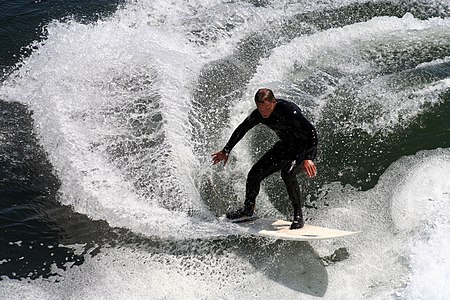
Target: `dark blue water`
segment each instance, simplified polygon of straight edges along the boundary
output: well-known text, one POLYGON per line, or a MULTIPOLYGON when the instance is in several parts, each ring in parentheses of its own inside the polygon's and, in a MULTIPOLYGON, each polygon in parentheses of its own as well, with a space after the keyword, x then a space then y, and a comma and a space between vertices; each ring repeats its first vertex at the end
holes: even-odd
MULTIPOLYGON (((66 244, 86 243, 90 245, 85 249, 92 249, 94 243, 98 244, 105 233, 112 231, 105 222, 94 222, 85 216, 75 212, 69 207, 60 205, 56 198, 60 182, 55 175, 43 149, 39 145, 33 130, 32 113, 23 104, 0 101, 0 126, 1 130, 0 161, 0 227, 2 233, 0 239, 0 255, 3 262, 0 266, 0 277, 18 278, 28 277, 32 279, 42 276, 47 277, 52 275, 51 265, 56 264, 60 269, 68 261, 79 265, 84 261, 83 254, 76 254, 71 250, 59 245, 66 244), (77 232, 76 237, 71 233, 77 232)), ((112 13, 121 1, 59 1, 1 0, 0 5, 0 64, 3 68, 3 77, 22 59, 30 53, 28 46, 31 42, 45 39, 46 25, 53 20, 73 19, 83 22, 93 22, 112 13)))
POLYGON ((9 68, 14 65, 23 55, 27 55, 30 50, 25 48, 32 42, 46 37, 45 25, 53 20, 74 19, 83 22, 91 22, 107 16, 117 8, 121 1, 116 0, 112 1, 100 0, 78 0, 70 1, 48 0, 37 1, 29 0, 2 0, 0 3, 0 39, 1 43, 0 56, 0 66, 9 68))

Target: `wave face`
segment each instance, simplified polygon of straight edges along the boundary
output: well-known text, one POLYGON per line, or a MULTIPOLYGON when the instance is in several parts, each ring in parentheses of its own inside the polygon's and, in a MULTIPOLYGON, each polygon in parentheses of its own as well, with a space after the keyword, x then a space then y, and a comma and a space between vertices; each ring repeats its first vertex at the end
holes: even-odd
MULTIPOLYGON (((0 211, 1 226, 5 229, 5 257, 0 258, 0 294, 6 299, 29 297, 44 299, 152 298, 161 299, 273 298, 378 299, 444 299, 450 292, 445 278, 449 277, 450 263, 445 254, 448 248, 450 153, 449 109, 450 65, 450 21, 446 1, 391 2, 337 1, 228 1, 210 0, 182 1, 139 0, 126 2, 107 16, 81 21, 76 17, 46 23, 43 38, 27 45, 19 62, 4 72, 0 87, 1 161, 1 192, 8 200, 0 211), (215 218, 243 202, 246 174, 252 165, 277 139, 263 127, 254 128, 234 149, 227 168, 211 165, 211 153, 221 150, 233 130, 253 108, 253 96, 258 87, 272 88, 277 97, 294 101, 317 127, 319 138, 318 177, 312 182, 299 175, 308 223, 348 230, 361 230, 362 234, 339 240, 302 243, 275 241, 241 235, 238 229, 215 218)), ((258 215, 290 219, 291 207, 282 181, 276 174, 265 181, 258 199, 258 215)))

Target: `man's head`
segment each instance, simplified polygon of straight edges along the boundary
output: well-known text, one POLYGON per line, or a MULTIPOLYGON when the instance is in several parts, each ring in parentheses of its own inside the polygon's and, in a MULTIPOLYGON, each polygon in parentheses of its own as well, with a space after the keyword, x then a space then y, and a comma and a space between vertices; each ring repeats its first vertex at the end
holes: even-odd
POLYGON ((262 88, 263 89, 259 89, 255 95, 255 102, 258 110, 263 118, 268 118, 271 114, 275 108, 277 102, 272 91, 270 89, 262 88))

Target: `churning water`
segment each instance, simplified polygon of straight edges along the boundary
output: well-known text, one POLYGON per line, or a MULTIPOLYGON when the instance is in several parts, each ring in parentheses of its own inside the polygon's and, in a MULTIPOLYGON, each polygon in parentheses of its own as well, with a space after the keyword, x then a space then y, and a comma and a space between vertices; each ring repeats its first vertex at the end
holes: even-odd
MULTIPOLYGON (((1 198, 0 293, 3 299, 282 299, 444 299, 450 295, 450 261, 447 254, 450 244, 450 109, 450 22, 447 1, 301 1, 138 0, 121 3, 115 11, 96 16, 93 10, 108 10, 80 3, 83 9, 66 18, 41 18, 42 35, 15 54, 16 59, 5 59, 0 88, 0 194, 1 198), (209 155, 223 147, 232 131, 253 107, 252 96, 259 87, 271 87, 278 97, 295 101, 317 128, 319 136, 318 176, 313 182, 299 175, 308 223, 349 230, 362 230, 361 234, 343 239, 307 243, 276 241, 237 234, 240 230, 215 218, 243 202, 246 173, 252 164, 276 139, 263 128, 254 128, 233 151, 227 167, 212 167, 209 155)), ((257 202, 259 216, 290 218, 291 208, 282 182, 277 174, 266 180, 257 202)), ((6 14, 1 21, 5 31, 20 27, 6 14)), ((41 1, 26 12, 39 18, 41 1)))

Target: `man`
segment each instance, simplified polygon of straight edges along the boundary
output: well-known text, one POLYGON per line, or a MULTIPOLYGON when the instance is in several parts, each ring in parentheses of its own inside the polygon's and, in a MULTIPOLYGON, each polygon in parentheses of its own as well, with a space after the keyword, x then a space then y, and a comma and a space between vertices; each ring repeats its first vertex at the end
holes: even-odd
POLYGON ((294 209, 294 217, 290 229, 296 229, 304 227, 304 222, 301 207, 300 192, 296 176, 302 170, 311 178, 315 177, 317 172, 313 159, 315 159, 317 146, 317 136, 315 128, 302 114, 300 108, 294 103, 284 100, 275 98, 273 92, 268 89, 259 89, 255 95, 256 109, 236 128, 222 151, 212 154, 213 165, 223 161, 225 165, 233 148, 243 137, 248 131, 258 124, 265 124, 276 133, 279 139, 253 166, 247 175, 245 200, 243 208, 227 213, 227 218, 235 219, 252 216, 255 209, 255 201, 260 189, 260 185, 263 179, 276 172, 281 170, 281 176, 286 186, 288 194, 294 209))

